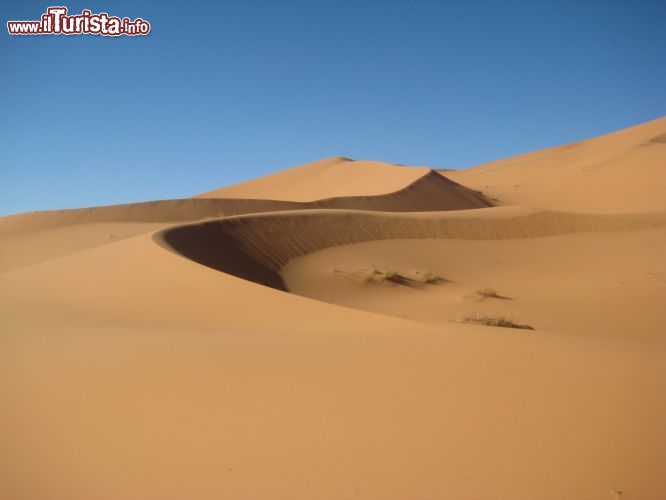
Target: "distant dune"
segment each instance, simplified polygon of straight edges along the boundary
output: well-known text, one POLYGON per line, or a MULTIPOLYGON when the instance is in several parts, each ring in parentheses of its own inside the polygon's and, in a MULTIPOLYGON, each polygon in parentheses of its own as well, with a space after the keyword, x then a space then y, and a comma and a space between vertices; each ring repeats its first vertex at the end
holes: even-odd
POLYGON ((0 499, 52 499, 409 499, 416 498, 581 500, 666 498, 662 469, 666 459, 666 317, 666 117, 618 132, 461 171, 435 170, 338 157, 318 161, 186 199, 19 214, 0 219, 0 499))
POLYGON ((199 197, 269 199, 292 201, 311 201, 334 197, 367 196, 383 195, 397 191, 414 182, 428 173, 429 168, 408 168, 375 161, 357 161, 344 157, 333 157, 295 167, 249 181, 200 194, 199 197))

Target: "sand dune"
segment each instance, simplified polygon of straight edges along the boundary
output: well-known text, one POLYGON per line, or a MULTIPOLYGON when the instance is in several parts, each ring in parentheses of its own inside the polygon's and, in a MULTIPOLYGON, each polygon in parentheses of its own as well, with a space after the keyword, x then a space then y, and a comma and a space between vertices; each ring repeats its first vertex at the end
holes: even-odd
POLYGON ((4 403, 0 421, 3 432, 0 490, 8 498, 93 497, 101 490, 110 498, 179 497, 212 498, 338 498, 343 494, 371 498, 427 497, 434 490, 462 498, 484 497, 487 492, 499 498, 605 498, 613 487, 640 497, 658 497, 665 440, 659 430, 666 412, 666 400, 657 387, 666 377, 662 345, 653 343, 456 325, 438 328, 296 297, 209 269, 158 246, 147 233, 0 276, 0 311, 3 322, 1 384, 4 403), (247 303, 261 306, 260 314, 247 310, 247 303))
POLYGON ((551 499, 663 498, 666 492, 661 466, 666 460, 666 374, 663 305, 666 294, 666 206, 664 202, 665 118, 624 131, 459 172, 443 172, 334 157, 188 199, 13 215, 0 220, 0 497, 14 500, 69 499, 396 499, 418 498, 551 499), (513 316, 535 331, 460 323, 462 316, 478 310, 513 316), (478 296, 480 287, 496 287, 497 296, 478 296))
POLYGON ((341 211, 304 211, 239 217, 166 229, 155 237, 184 256, 217 270, 275 288, 343 305, 398 316, 447 323, 475 310, 486 314, 520 316, 536 327, 579 333, 665 340, 666 322, 661 315, 666 283, 666 262, 660 258, 666 243, 666 214, 596 215, 544 212, 509 207, 461 212, 412 215, 341 211), (509 294, 512 300, 476 301, 461 300, 489 283, 509 294), (371 275, 386 270, 401 274, 405 286, 384 287, 367 286, 371 275), (422 275, 432 271, 456 285, 423 287, 422 275), (428 243, 413 241, 427 239, 428 243))
POLYGON ((507 205, 522 205, 547 209, 594 212, 633 212, 666 210, 666 143, 663 139, 666 135, 666 116, 656 120, 603 136, 575 143, 526 154, 455 172, 447 172, 446 176, 473 189, 480 190, 492 198, 497 198, 507 205))
POLYGON ((219 198, 201 198, 159 201, 79 209, 45 211, 20 214, 0 218, 0 271, 22 267, 109 242, 124 235, 132 235, 151 230, 168 223, 214 219, 241 214, 317 209, 354 209, 380 211, 411 212, 438 210, 464 210, 490 206, 490 202, 482 195, 445 178, 433 171, 427 170, 411 183, 392 193, 374 196, 357 196, 330 198, 308 202, 291 202, 278 200, 219 198))
POLYGON ((29 212, 0 218, 0 236, 4 238, 26 233, 72 225, 83 224, 114 223, 174 223, 198 220, 226 215, 233 215, 278 210, 288 210, 298 205, 267 200, 178 199, 78 209, 29 212))
POLYGON ((343 208, 363 210, 402 212, 444 210, 464 210, 492 206, 490 202, 482 195, 445 178, 434 171, 428 170, 408 184, 395 191, 380 195, 352 196, 328 198, 307 202, 292 202, 273 199, 198 198, 157 201, 78 209, 41 211, 12 215, 0 218, 0 237, 5 238, 21 234, 71 225, 103 223, 173 223, 244 214, 319 208, 343 208))
POLYGON ((530 325, 538 332, 545 330, 567 332, 580 335, 607 336, 666 341, 666 320, 662 312, 666 290, 666 260, 662 257, 666 243, 666 227, 659 228, 628 231, 570 233, 537 238, 471 240, 467 239, 379 240, 330 248, 290 260, 281 271, 285 287, 293 293, 350 307, 449 327, 454 322, 477 318, 507 318, 516 324, 530 325), (385 273, 394 273, 394 277, 385 278, 385 273))
MULTIPOLYGON (((227 218, 222 220, 170 228, 161 233, 158 238, 183 255, 210 267, 248 279, 257 280, 248 273, 254 273, 252 266, 257 265, 256 272, 266 276, 268 272, 279 273, 281 267, 293 258, 330 247, 354 243, 387 239, 443 239, 485 240, 531 238, 562 234, 607 231, 622 231, 666 226, 666 213, 640 215, 595 215, 543 212, 517 207, 502 207, 445 214, 434 213, 421 215, 405 214, 382 214, 344 210, 304 211, 227 218)), ((271 280, 272 286, 283 289, 277 277, 271 280)))
POLYGON ((340 197, 381 195, 397 191, 417 180, 430 171, 426 167, 410 168, 374 161, 357 161, 344 157, 333 157, 287 169, 282 171, 249 181, 200 194, 197 197, 271 199, 293 201, 312 201, 327 198, 340 197))
POLYGON ((25 230, 17 234, 0 238, 0 273, 21 268, 95 247, 112 243, 135 235, 154 231, 166 225, 162 223, 124 223, 94 223, 69 225, 36 231, 25 230))

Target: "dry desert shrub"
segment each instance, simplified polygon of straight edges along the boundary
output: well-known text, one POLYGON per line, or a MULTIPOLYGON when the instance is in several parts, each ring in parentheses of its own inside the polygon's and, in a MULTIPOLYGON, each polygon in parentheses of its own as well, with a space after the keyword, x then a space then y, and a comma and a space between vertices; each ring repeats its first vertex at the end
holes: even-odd
POLYGON ((443 277, 431 271, 426 271, 422 273, 416 273, 420 275, 419 276, 421 282, 428 284, 437 284, 446 280, 443 277))
POLYGON ((480 298, 500 298, 500 296, 495 288, 491 287, 487 286, 489 287, 483 287, 476 290, 475 289, 474 295, 480 298))
POLYGON ((530 325, 522 324, 515 322, 511 316, 496 314, 487 311, 485 312, 480 312, 471 312, 463 313, 459 318, 461 322, 468 323, 474 323, 489 326, 520 329, 535 330, 530 325))
POLYGON ((422 272, 418 271, 406 273, 390 267, 380 268, 374 266, 371 268, 363 268, 352 271, 347 271, 334 267, 333 274, 346 278, 359 278, 368 283, 380 283, 395 284, 419 288, 423 285, 437 284, 446 281, 446 279, 431 271, 426 271, 422 272))
POLYGON ((383 271, 380 271, 375 268, 373 278, 378 281, 387 281, 398 284, 412 286, 417 288, 421 285, 428 284, 437 284, 446 280, 439 275, 431 271, 405 273, 392 269, 387 269, 383 271))
POLYGON ((415 281, 396 270, 392 269, 386 269, 382 271, 375 269, 372 277, 370 281, 388 282, 401 285, 410 285, 410 286, 414 284, 415 281))
POLYGON ((387 269, 381 272, 376 270, 375 269, 375 273, 379 276, 377 277, 382 280, 396 282, 405 277, 396 270, 391 269, 387 269))

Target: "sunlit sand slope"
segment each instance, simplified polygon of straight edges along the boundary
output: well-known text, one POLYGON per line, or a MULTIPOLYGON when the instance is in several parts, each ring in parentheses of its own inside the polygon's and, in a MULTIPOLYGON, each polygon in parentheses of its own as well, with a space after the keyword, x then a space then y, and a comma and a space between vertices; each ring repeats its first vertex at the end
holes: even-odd
POLYGON ((607 499, 615 489, 637 498, 659 498, 665 487, 660 465, 666 460, 663 422, 666 418, 664 346, 659 343, 452 324, 436 327, 313 301, 242 280, 198 264, 156 244, 148 233, 0 275, 0 392, 4 406, 0 416, 0 497, 15 499, 163 498, 334 499, 347 496, 369 499, 429 498, 607 499))
POLYGON ((599 212, 633 212, 666 210, 666 116, 662 118, 606 135, 575 143, 509 158, 465 170, 446 172, 448 177, 468 187, 482 191, 492 198, 497 198, 506 204, 531 206, 556 210, 599 212))
POLYGON ((266 500, 353 499, 376 500, 436 499, 589 500, 666 498, 666 431, 666 327, 662 312, 666 299, 665 118, 625 131, 460 172, 444 172, 334 157, 189 199, 14 215, 0 220, 0 499, 14 500, 266 500), (485 326, 464 321, 484 313, 510 316, 535 330, 485 326))
POLYGON ((325 198, 355 196, 369 196, 386 194, 399 190, 417 180, 428 173, 429 168, 411 168, 375 161, 357 161, 343 157, 333 157, 291 168, 245 182, 200 194, 199 197, 248 198, 264 198, 294 201, 312 201, 325 198))

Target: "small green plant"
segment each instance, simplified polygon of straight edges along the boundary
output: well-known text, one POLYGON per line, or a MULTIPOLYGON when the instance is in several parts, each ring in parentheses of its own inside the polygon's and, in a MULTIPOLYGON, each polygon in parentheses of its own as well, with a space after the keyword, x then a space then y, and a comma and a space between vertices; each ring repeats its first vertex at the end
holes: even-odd
POLYGON ((503 315, 498 315, 488 312, 470 312, 462 314, 459 321, 466 323, 474 323, 486 326, 534 330, 532 326, 515 322, 512 317, 503 315))
POLYGON ((218 211, 217 213, 217 217, 220 218, 224 218, 225 216, 224 212, 222 211, 218 211))

